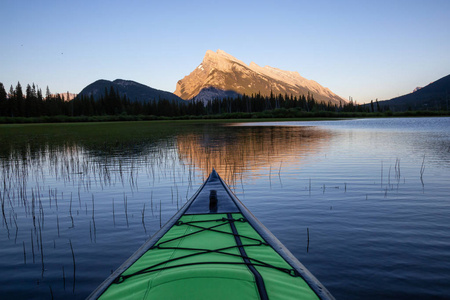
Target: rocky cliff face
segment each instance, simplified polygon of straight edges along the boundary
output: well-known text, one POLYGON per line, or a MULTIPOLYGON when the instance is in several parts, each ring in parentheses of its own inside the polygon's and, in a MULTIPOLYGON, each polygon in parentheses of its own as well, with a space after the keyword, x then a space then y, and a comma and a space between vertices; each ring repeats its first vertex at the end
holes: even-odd
POLYGON ((303 78, 298 72, 285 71, 268 66, 262 67, 253 62, 248 65, 221 50, 214 52, 208 49, 201 64, 193 71, 189 75, 178 81, 174 94, 186 100, 192 99, 200 94, 203 101, 207 100, 205 94, 202 90, 207 89, 207 94, 212 100, 215 96, 219 97, 224 94, 219 91, 235 92, 237 94, 245 94, 249 95, 259 93, 265 96, 269 96, 271 92, 276 95, 281 94, 296 95, 294 96, 313 94, 314 98, 321 102, 328 102, 337 103, 346 101, 326 88, 314 81, 303 78), (216 95, 211 92, 213 87, 219 93, 216 95))

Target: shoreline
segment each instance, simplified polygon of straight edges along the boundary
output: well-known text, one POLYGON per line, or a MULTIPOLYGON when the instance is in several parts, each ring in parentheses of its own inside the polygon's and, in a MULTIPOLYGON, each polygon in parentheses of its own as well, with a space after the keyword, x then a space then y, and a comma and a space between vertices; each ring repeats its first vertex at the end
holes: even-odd
POLYGON ((0 117, 0 124, 34 124, 57 123, 86 123, 109 122, 124 122, 147 121, 194 121, 217 122, 245 122, 264 121, 268 120, 273 121, 312 121, 355 118, 379 118, 402 117, 439 117, 450 116, 450 111, 416 111, 394 112, 389 111, 381 113, 353 112, 331 112, 325 111, 309 112, 298 111, 283 109, 254 113, 228 113, 217 115, 189 115, 177 117, 169 117, 149 115, 123 115, 81 116, 72 117, 63 115, 57 116, 25 117, 0 117))

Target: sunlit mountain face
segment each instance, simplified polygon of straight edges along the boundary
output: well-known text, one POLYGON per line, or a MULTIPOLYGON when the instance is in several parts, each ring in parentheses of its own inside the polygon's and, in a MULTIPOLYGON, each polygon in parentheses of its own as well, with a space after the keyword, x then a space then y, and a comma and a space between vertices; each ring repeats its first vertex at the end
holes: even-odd
POLYGON ((253 62, 248 65, 227 53, 221 50, 214 52, 208 49, 201 64, 187 76, 178 81, 174 94, 186 100, 195 98, 199 100, 206 101, 222 97, 225 91, 231 96, 240 94, 253 95, 260 94, 263 96, 278 95, 280 94, 297 96, 310 94, 314 96, 315 100, 321 102, 339 104, 347 101, 332 92, 315 81, 304 78, 297 72, 286 71, 268 66, 262 67, 253 62), (211 88, 216 88, 216 93, 211 93, 211 88))

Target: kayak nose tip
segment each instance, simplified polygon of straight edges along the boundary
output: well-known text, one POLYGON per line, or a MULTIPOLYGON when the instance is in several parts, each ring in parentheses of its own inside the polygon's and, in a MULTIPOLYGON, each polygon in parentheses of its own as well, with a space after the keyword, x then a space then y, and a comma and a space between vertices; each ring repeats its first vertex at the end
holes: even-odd
POLYGON ((217 205, 218 201, 217 196, 217 191, 215 190, 210 190, 209 200, 210 200, 209 204, 209 208, 211 212, 216 212, 217 210, 217 205))

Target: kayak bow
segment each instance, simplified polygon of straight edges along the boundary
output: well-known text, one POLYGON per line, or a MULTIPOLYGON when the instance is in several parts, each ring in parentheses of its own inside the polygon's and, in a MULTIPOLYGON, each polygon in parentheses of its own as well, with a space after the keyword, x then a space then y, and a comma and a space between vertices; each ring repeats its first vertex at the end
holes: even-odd
POLYGON ((91 294, 87 299, 310 299, 334 299, 324 286, 292 255, 264 225, 258 221, 231 191, 214 169, 207 180, 184 206, 150 239, 91 294))

